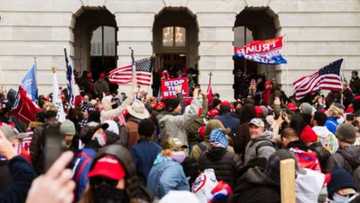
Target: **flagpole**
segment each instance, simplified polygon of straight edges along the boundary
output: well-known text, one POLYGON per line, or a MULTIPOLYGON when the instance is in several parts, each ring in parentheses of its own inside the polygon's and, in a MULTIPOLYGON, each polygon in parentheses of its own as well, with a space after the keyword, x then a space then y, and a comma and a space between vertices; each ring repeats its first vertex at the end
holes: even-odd
POLYGON ((131 51, 132 68, 132 94, 135 94, 134 96, 135 96, 136 99, 136 90, 135 92, 137 86, 136 75, 136 68, 134 56, 134 51, 131 46, 130 48, 129 46, 129 48, 131 51))
POLYGON ((212 72, 210 72, 209 75, 209 80, 208 89, 210 87, 212 78, 212 72))
POLYGON ((36 103, 38 100, 38 93, 37 78, 37 58, 35 55, 34 59, 35 71, 34 77, 36 82, 36 103))

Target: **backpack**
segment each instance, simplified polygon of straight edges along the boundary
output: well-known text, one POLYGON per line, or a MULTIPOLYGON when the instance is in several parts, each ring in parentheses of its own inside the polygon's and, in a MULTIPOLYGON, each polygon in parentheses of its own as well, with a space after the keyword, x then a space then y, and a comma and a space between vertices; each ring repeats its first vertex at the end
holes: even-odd
POLYGON ((243 167, 239 169, 239 174, 243 174, 244 173, 250 168, 259 167, 263 169, 265 169, 267 163, 267 159, 263 157, 258 157, 259 151, 261 148, 266 147, 272 147, 276 149, 277 149, 276 145, 270 140, 266 138, 261 138, 259 139, 258 139, 249 146, 250 147, 251 147, 255 144, 260 143, 256 146, 255 151, 256 155, 255 157, 257 158, 254 158, 248 161, 248 163, 243 167))

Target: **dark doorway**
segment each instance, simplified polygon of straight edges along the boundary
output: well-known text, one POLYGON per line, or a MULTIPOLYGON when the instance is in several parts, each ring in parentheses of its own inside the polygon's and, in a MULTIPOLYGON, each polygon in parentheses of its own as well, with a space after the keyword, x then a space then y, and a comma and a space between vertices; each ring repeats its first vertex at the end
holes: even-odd
MULTIPOLYGON (((248 43, 253 40, 261 40, 275 38, 278 34, 280 29, 279 24, 278 16, 268 7, 247 7, 237 15, 234 27, 234 46, 242 46, 248 43)), ((243 97, 247 95, 248 88, 251 79, 257 79, 261 78, 262 80, 265 78, 275 80, 276 74, 276 65, 259 64, 255 62, 243 59, 241 60, 234 58, 234 83, 233 87, 234 91, 234 98, 239 98, 243 97)), ((262 88, 260 84, 259 88, 262 88)))
MULTIPOLYGON (((74 42, 75 57, 74 58, 75 70, 80 78, 84 79, 90 72, 94 83, 99 78, 99 74, 103 72, 106 73, 117 66, 117 26, 115 16, 108 10, 104 7, 82 7, 79 11, 75 13, 74 42)), ((117 85, 110 85, 111 90, 113 91, 117 89, 117 85)))
POLYGON ((193 79, 192 83, 197 83, 198 73, 197 67, 199 58, 198 53, 198 45, 199 47, 198 34, 199 30, 196 17, 191 11, 184 7, 166 7, 156 15, 153 28, 153 49, 155 56, 155 65, 153 75, 153 83, 152 87, 154 96, 158 96, 160 85, 160 75, 163 70, 167 70, 171 76, 175 77, 181 75, 187 74, 188 75, 194 75, 189 79, 193 79))

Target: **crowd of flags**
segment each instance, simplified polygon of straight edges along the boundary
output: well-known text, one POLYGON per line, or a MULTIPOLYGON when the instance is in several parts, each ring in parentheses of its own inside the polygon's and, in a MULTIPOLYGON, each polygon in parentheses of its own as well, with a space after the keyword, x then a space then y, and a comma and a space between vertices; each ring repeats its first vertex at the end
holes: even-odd
MULTIPOLYGON (((340 73, 343 59, 339 59, 327 65, 310 75, 303 76, 293 83, 295 99, 299 100, 303 98, 308 94, 320 90, 342 90, 342 83, 340 73)), ((37 106, 38 96, 38 91, 36 73, 36 59, 34 63, 26 73, 19 86, 17 99, 13 107, 13 111, 17 117, 27 123, 36 119, 36 114, 41 109, 37 106)), ((261 41, 254 41, 241 47, 235 47, 235 56, 242 59, 251 60, 259 63, 276 64, 286 63, 286 59, 279 53, 283 45, 282 37, 261 41), (269 44, 273 46, 271 49, 266 49, 269 44)), ((152 62, 151 58, 145 58, 135 61, 132 53, 132 63, 111 70, 108 74, 108 78, 110 82, 121 85, 134 82, 138 85, 150 86, 152 82, 152 62)), ((74 89, 75 85, 73 69, 69 61, 65 48, 64 53, 65 58, 68 100, 69 105, 73 107, 74 101, 74 89)), ((57 78, 56 70, 53 70, 53 97, 52 101, 59 110, 58 115, 59 121, 65 121, 65 115, 57 78)), ((209 81, 207 90, 209 102, 213 99, 213 93, 210 73, 209 81)))

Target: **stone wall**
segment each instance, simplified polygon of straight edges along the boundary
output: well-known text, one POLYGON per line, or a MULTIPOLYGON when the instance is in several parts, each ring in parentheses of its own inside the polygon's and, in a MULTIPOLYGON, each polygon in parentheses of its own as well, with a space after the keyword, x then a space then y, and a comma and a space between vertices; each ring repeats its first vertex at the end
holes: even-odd
MULTIPOLYGON (((57 66, 60 72, 58 75, 60 83, 65 84, 63 48, 67 48, 70 55, 74 57, 74 14, 83 6, 104 6, 115 15, 118 28, 118 65, 130 62, 128 46, 133 46, 137 58, 152 56, 153 51, 152 44, 152 28, 155 15, 165 6, 186 6, 196 15, 199 26, 199 56, 200 82, 206 90, 209 71, 213 73, 214 90, 227 98, 233 98, 233 74, 232 47, 234 38, 233 29, 236 16, 246 6, 269 6, 279 17, 281 32, 285 37, 285 46, 283 52, 289 63, 278 68, 278 79, 285 87, 287 92, 291 92, 291 82, 300 76, 311 72, 340 57, 344 58, 343 70, 348 79, 351 70, 359 69, 360 59, 360 1, 356 0, 251 0, 244 1, 236 0, 110 0, 85 0, 81 1, 71 0, 1 0, 0 5, 0 84, 9 87, 16 87, 37 56, 38 68, 38 81, 41 93, 49 93, 51 89, 51 66, 57 66)), ((126 91, 130 87, 122 87, 121 90, 126 91)))

